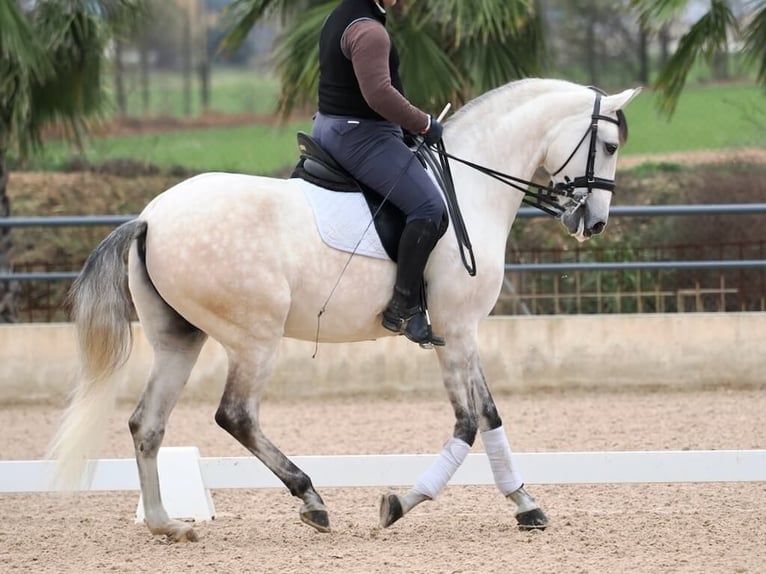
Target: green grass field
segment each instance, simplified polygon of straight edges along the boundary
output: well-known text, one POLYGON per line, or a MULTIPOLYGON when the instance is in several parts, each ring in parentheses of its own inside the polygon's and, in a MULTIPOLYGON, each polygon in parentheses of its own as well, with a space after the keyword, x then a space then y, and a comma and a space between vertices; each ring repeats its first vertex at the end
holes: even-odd
MULTIPOLYGON (((279 83, 273 75, 255 71, 245 71, 223 68, 214 68, 211 75, 210 109, 215 112, 235 114, 242 113, 273 114, 279 94, 279 83)), ((183 117, 185 113, 183 79, 180 74, 167 72, 161 73, 150 73, 149 86, 149 106, 147 115, 160 116, 183 117)), ((138 77, 135 71, 124 76, 128 116, 144 116, 144 106, 138 77)), ((194 76, 189 94, 189 103, 192 117, 201 113, 201 97, 196 76, 194 76)))
POLYGON ((666 153, 670 152, 766 146, 766 90, 753 85, 718 85, 688 88, 682 95, 674 115, 669 119, 659 114, 656 107, 655 95, 646 91, 633 101, 626 110, 630 128, 629 142, 625 149, 625 154, 666 153))
MULTIPOLYGON (((630 138, 623 154, 640 154, 766 146, 766 91, 754 85, 720 85, 690 88, 683 94, 674 116, 670 120, 658 114, 653 93, 646 91, 630 104, 626 112, 630 127, 630 138)), ((96 164, 109 160, 126 158, 156 165, 164 170, 179 166, 195 171, 233 171, 249 173, 268 174, 282 171, 294 164, 298 156, 295 140, 296 130, 310 130, 310 120, 276 127, 256 126, 198 129, 150 135, 89 139, 86 146, 87 160, 96 164)), ((49 142, 43 151, 32 159, 29 168, 58 169, 67 162, 71 154, 69 145, 63 142, 49 142)), ((216 97, 231 104, 223 110, 233 111, 234 100, 250 97, 254 92, 241 84, 241 76, 224 77, 216 97)), ((274 101, 273 82, 264 80, 261 105, 274 101)), ((168 100, 178 102, 178 92, 169 92, 168 100)))
MULTIPOLYGON (((226 171, 256 174, 269 174, 281 171, 297 162, 298 158, 296 135, 297 130, 311 131, 311 121, 304 121, 280 127, 253 125, 228 128, 214 128, 177 131, 151 135, 100 138, 90 140, 86 146, 86 157, 93 165, 116 159, 131 159, 142 163, 155 165, 164 170, 180 167, 196 172, 209 171, 226 171)), ((66 164, 71 156, 71 147, 63 142, 52 142, 47 144, 43 153, 35 157, 29 166, 43 169, 55 169, 66 164)))

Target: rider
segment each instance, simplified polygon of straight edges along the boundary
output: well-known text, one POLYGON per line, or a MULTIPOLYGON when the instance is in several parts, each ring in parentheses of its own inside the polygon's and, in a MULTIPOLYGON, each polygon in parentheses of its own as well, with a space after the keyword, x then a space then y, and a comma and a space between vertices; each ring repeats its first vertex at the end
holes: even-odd
POLYGON ((447 210, 440 193, 403 140, 403 129, 422 136, 427 146, 439 142, 442 134, 441 122, 412 105, 405 97, 399 72, 399 54, 386 28, 386 9, 395 5, 397 0, 342 0, 324 23, 319 42, 319 67, 318 112, 315 116, 312 135, 334 159, 360 182, 384 196, 406 215, 406 223, 399 243, 397 275, 393 295, 383 313, 382 324, 389 330, 403 334, 412 341, 423 344, 444 344, 443 339, 434 336, 422 310, 420 292, 423 274, 429 255, 448 225, 447 210))

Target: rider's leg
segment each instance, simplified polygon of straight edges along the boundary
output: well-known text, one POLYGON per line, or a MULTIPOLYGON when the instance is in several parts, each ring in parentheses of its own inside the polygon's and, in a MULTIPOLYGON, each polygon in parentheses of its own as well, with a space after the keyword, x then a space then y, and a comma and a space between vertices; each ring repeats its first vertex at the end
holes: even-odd
POLYGON ((388 122, 324 116, 318 115, 315 120, 313 134, 327 151, 348 171, 364 184, 379 193, 401 210, 407 216, 398 251, 398 267, 396 283, 391 301, 383 314, 383 325, 388 329, 405 334, 409 339, 422 344, 443 344, 443 340, 433 335, 420 303, 420 292, 423 274, 430 253, 447 227, 448 218, 445 203, 440 193, 410 149, 403 143, 401 128, 388 122))
POLYGON ((398 249, 398 264, 396 280, 392 297, 382 315, 382 325, 391 331, 403 333, 408 339, 422 344, 443 342, 434 337, 421 309, 421 299, 420 292, 423 274, 429 256, 441 235, 439 228, 429 219, 417 219, 408 222, 403 230, 398 249))

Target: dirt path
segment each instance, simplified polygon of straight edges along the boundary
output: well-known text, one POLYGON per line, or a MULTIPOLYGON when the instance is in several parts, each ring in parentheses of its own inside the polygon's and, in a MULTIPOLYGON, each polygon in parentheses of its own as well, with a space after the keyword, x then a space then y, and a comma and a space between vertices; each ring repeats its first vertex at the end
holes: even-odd
POLYGON ((659 154, 644 154, 620 156, 618 160, 618 168, 629 169, 645 163, 672 163, 686 165, 695 165, 717 163, 725 163, 742 162, 766 164, 766 148, 743 148, 730 150, 708 150, 659 154))
MULTIPOLYGON (((492 487, 449 487, 438 500, 421 506, 389 530, 377 527, 377 499, 382 489, 325 489, 322 493, 331 511, 333 533, 321 536, 298 521, 298 502, 282 489, 213 491, 218 516, 214 522, 198 525, 199 543, 169 545, 152 537, 144 526, 132 523, 138 493, 96 493, 84 495, 0 495, 0 572, 88 573, 93 572, 278 572, 373 573, 377 572, 446 573, 554 572, 631 573, 639 572, 762 573, 766 559, 766 483, 740 484, 529 486, 552 518, 552 526, 544 533, 519 533, 509 506, 492 487)), ((497 399, 513 446, 518 451, 713 449, 766 448, 762 417, 766 409, 766 392, 721 390, 701 392, 540 393, 497 399)), ((264 431, 289 454, 436 453, 451 430, 452 414, 445 398, 392 399, 265 403, 262 414, 264 431)), ((0 459, 41 458, 58 418, 58 409, 46 406, 0 407, 0 426, 5 434, 0 445, 0 459)), ((214 405, 181 405, 172 413, 165 445, 198 445, 204 456, 244 456, 246 452, 213 423, 214 405)), ((133 451, 126 423, 131 406, 119 406, 110 425, 104 457, 130 457, 133 451)))

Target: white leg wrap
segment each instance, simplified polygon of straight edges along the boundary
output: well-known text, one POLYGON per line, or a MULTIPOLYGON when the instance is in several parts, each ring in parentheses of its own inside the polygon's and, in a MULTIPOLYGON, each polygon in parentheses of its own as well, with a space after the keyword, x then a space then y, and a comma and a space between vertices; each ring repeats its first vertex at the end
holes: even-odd
POLYGON ((481 432, 481 437, 490 465, 497 488, 503 495, 507 496, 522 486, 523 481, 502 425, 492 430, 481 432))
POLYGON ((413 489, 414 491, 423 495, 434 500, 443 489, 459 467, 464 461, 471 447, 465 442, 460 439, 452 437, 445 444, 436 461, 420 476, 413 489))

